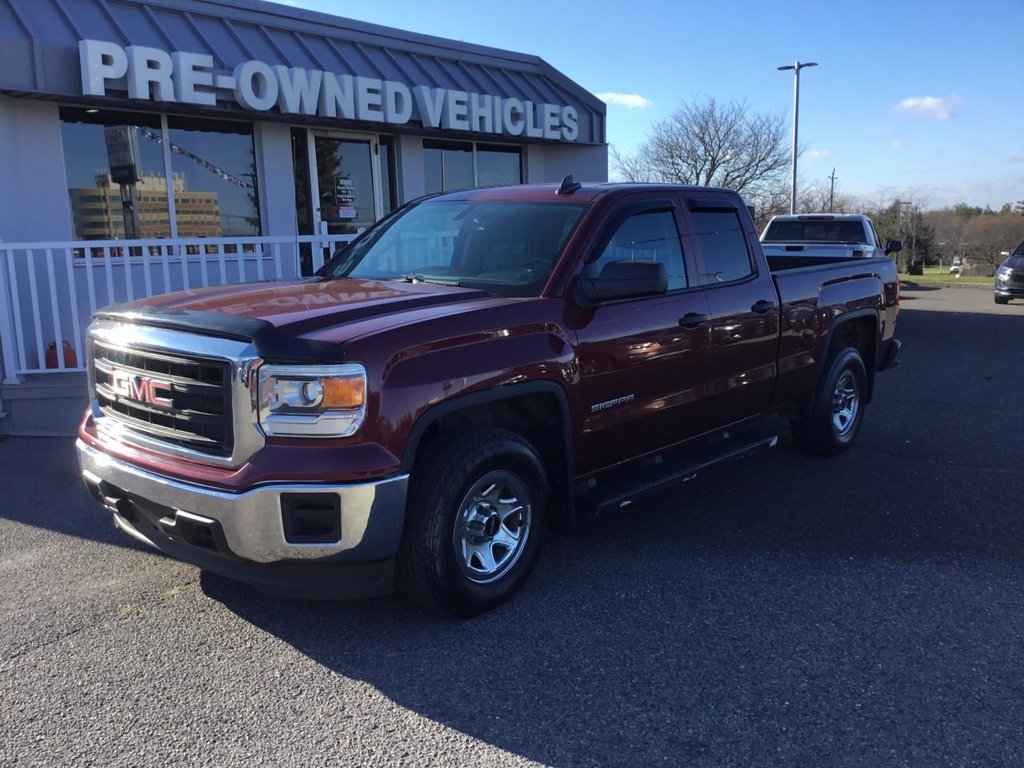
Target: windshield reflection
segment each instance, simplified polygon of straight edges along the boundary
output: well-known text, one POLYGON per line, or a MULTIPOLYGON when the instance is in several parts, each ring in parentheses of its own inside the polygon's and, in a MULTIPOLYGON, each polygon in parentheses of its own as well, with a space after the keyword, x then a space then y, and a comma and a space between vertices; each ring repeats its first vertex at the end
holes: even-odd
POLYGON ((402 211, 382 222, 327 265, 321 273, 325 276, 435 283, 481 288, 499 297, 538 296, 587 205, 579 202, 426 200, 402 211))

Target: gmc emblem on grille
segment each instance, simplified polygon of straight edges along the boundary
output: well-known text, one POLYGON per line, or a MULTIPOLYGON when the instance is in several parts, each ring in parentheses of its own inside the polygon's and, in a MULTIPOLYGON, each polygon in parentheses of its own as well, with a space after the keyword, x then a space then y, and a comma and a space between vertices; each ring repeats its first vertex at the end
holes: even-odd
POLYGON ((172 408, 174 404, 171 398, 171 386, 169 382, 137 375, 133 375, 125 371, 115 369, 111 375, 112 386, 117 395, 128 399, 166 408, 172 408))

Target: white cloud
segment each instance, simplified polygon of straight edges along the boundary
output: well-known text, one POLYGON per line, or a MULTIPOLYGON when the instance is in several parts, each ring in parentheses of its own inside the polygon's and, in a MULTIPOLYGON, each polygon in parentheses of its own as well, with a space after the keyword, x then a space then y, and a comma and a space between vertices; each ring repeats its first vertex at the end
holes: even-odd
POLYGON ((812 161, 822 159, 830 156, 832 151, 825 149, 809 149, 806 154, 808 159, 812 161))
POLYGON ((907 97, 893 108, 898 113, 909 116, 919 116, 931 118, 938 121, 946 121, 953 117, 962 104, 962 100, 956 96, 946 98, 928 96, 924 97, 907 97))
POLYGON ((646 108, 651 105, 650 100, 638 94, 632 94, 612 92, 604 92, 596 95, 602 100, 610 104, 614 104, 633 109, 638 108, 646 108))
POLYGON ((908 140, 896 139, 888 142, 889 146, 896 149, 904 149, 913 146, 914 142, 913 140, 908 140))

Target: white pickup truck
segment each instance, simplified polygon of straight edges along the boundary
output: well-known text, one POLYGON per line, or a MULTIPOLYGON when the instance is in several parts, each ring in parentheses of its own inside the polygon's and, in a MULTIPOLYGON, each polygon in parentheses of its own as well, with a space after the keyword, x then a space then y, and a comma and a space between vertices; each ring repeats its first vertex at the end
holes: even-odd
POLYGON ((902 248, 901 241, 891 240, 882 245, 874 226, 869 217, 858 214, 843 214, 818 213, 782 215, 773 217, 760 237, 766 256, 815 256, 861 258, 884 256, 899 252, 902 248))

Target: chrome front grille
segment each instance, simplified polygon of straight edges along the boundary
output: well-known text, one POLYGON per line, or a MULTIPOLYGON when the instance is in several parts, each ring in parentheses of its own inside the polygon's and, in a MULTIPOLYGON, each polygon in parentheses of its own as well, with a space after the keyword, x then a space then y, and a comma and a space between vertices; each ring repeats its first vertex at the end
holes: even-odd
POLYGON ((130 432, 146 438, 213 457, 225 458, 232 456, 234 445, 232 410, 232 369, 229 360, 210 358, 177 351, 119 347, 98 340, 93 341, 91 364, 96 405, 102 414, 130 432))

